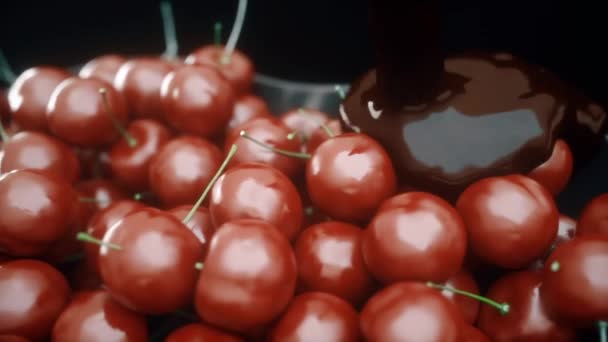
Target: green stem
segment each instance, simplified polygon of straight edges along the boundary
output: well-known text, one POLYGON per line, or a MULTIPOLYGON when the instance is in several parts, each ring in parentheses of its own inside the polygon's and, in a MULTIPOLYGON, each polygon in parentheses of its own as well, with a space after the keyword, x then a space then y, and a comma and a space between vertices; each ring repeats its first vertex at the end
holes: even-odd
POLYGON ((224 171, 235 154, 237 150, 237 146, 233 144, 230 149, 225 159, 211 180, 207 185, 202 194, 183 220, 183 223, 186 224, 190 221, 198 209, 202 204, 215 183, 224 171))
POLYGON ((326 124, 319 121, 315 118, 309 114, 302 108, 301 107, 298 111, 299 114, 305 116, 309 119, 313 121, 321 127, 330 138, 336 137, 335 136, 335 134, 326 124))
POLYGON ((115 128, 125 140, 128 146, 132 148, 137 145, 137 140, 127 131, 123 125, 117 118, 110 105, 109 101, 107 97, 107 90, 104 88, 100 88, 99 91, 102 98, 102 102, 104 103, 105 109, 107 114, 115 128))
POLYGON ((172 6, 170 1, 165 0, 160 2, 160 9, 162 18, 164 34, 166 49, 162 56, 168 59, 175 59, 178 54, 178 45, 174 18, 172 6))
POLYGON ((288 151, 287 150, 279 149, 273 146, 269 145, 254 138, 248 135, 245 131, 241 131, 240 136, 264 148, 272 151, 276 153, 290 157, 298 158, 303 159, 310 159, 312 156, 308 153, 288 151))
POLYGON ((218 21, 214 23, 214 43, 216 46, 220 46, 222 43, 222 33, 223 27, 222 23, 218 21))
POLYGON ((338 94, 343 101, 346 97, 346 91, 343 87, 339 85, 335 85, 334 88, 334 89, 338 94))
POLYGON ((12 69, 3 51, 0 48, 0 76, 6 83, 10 84, 14 83, 17 77, 13 70, 12 69))
POLYGON ((510 305, 507 303, 499 303, 486 297, 481 296, 473 293, 461 290, 444 285, 431 282, 426 282, 427 286, 438 289, 445 290, 458 294, 471 298, 478 300, 495 308, 499 311, 501 315, 505 315, 509 313, 510 309, 510 305))
POLYGON ((598 327, 598 331, 600 339, 600 342, 608 342, 608 321, 598 321, 597 323, 598 327))
POLYGON ((242 29, 245 18, 246 11, 247 7, 247 0, 239 0, 237 11, 234 24, 223 54, 221 58, 220 63, 224 65, 230 64, 232 54, 235 48, 242 29))
POLYGON ((140 201, 148 197, 151 197, 153 194, 150 192, 138 192, 140 193, 136 193, 133 195, 133 199, 136 201, 140 201))
POLYGON ((558 261, 554 261, 550 266, 550 270, 553 272, 555 272, 559 271, 561 266, 559 262, 558 261))
POLYGON ((106 201, 98 199, 97 198, 89 197, 88 197, 79 197, 79 201, 83 203, 102 203, 106 201))
POLYGON ((195 266, 195 269, 199 270, 199 271, 203 269, 204 265, 202 262, 196 262, 194 268, 195 266))
POLYGON ((96 244, 100 246, 104 246, 115 250, 122 250, 122 247, 116 244, 105 242, 94 237, 87 233, 83 232, 79 232, 76 237, 77 240, 85 242, 92 243, 96 244))
POLYGON ((1 139, 3 143, 7 143, 10 139, 10 137, 6 131, 3 124, 2 123, 0 119, 0 139, 1 139))

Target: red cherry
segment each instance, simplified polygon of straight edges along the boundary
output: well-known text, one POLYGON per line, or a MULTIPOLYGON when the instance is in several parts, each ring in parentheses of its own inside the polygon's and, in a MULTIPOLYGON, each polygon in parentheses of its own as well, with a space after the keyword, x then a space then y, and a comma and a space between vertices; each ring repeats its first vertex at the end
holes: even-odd
POLYGON ((218 72, 212 68, 199 66, 182 66, 168 74, 163 81, 161 91, 161 102, 165 116, 165 120, 175 128, 183 132, 210 138, 224 132, 225 128, 231 117, 236 97, 228 81, 218 72))
POLYGON ((130 309, 147 314, 161 314, 178 310, 191 300, 198 273, 194 266, 201 258, 200 244, 192 232, 171 214, 152 208, 143 208, 128 214, 110 228, 104 236, 98 261, 102 279, 113 298, 130 309), (120 246, 118 251, 107 245, 120 246))
POLYGON ((120 67, 127 62, 126 58, 122 56, 114 54, 109 54, 97 57, 85 64, 80 70, 78 76, 85 79, 94 77, 104 81, 112 85, 120 67))
POLYGON ((149 182, 151 190, 156 194, 165 207, 173 207, 186 204, 194 204, 201 192, 210 181, 222 162, 222 154, 218 147, 206 140, 192 136, 184 136, 175 138, 164 145, 152 160, 149 167, 149 182))
POLYGON ((537 258, 541 257, 550 247, 557 234, 559 214, 552 196, 547 190, 535 181, 527 177, 519 175, 485 178, 470 185, 460 196, 457 202, 457 208, 463 218, 469 234, 469 244, 473 253, 488 263, 505 268, 523 268, 537 258))
POLYGON ((608 193, 593 198, 584 208, 580 216, 576 229, 576 236, 599 233, 608 236, 608 193))
MULTIPOLYGON (((314 153, 318 146, 324 142, 333 137, 328 134, 326 129, 322 127, 317 127, 312 133, 309 138, 306 146, 306 150, 310 153, 314 153)), ((339 135, 343 133, 341 127, 340 123, 337 119, 332 119, 325 123, 326 126, 334 136, 339 135)))
POLYGON ((233 144, 238 145, 238 151, 233 160, 232 165, 255 162, 267 164, 280 170, 289 177, 294 178, 300 174, 303 170, 303 162, 300 158, 295 158, 278 153, 268 149, 245 137, 241 136, 241 131, 245 131, 248 136, 258 141, 278 149, 289 151, 300 151, 300 143, 295 139, 289 139, 288 137, 290 130, 275 118, 266 117, 264 118, 257 118, 247 122, 237 128, 226 138, 225 145, 226 150, 233 144))
POLYGON ((533 271, 523 271, 508 274, 496 281, 489 290, 487 296, 496 301, 508 302, 510 307, 509 313, 502 314, 490 306, 482 306, 478 323, 479 328, 494 341, 575 341, 575 330, 566 326, 555 322, 551 320, 541 301, 539 294, 539 288, 543 280, 540 273, 533 271))
POLYGON ((226 135, 230 135, 237 127, 243 124, 259 117, 268 118, 273 117, 266 102, 261 98, 254 95, 248 94, 239 97, 236 99, 231 118, 226 127, 226 135))
POLYGON ((608 275, 608 237, 598 234, 594 235, 578 237, 562 244, 555 249, 548 259, 543 270, 542 283, 540 287, 540 293, 542 300, 550 315, 558 319, 565 320, 571 323, 583 325, 608 318, 608 275))
POLYGON ((270 341, 325 341, 348 342, 361 340, 357 311, 347 302, 340 298, 330 294, 319 292, 310 292, 295 297, 285 311, 271 333, 270 341))
POLYGON ((118 93, 106 82, 96 79, 83 79, 72 77, 59 84, 52 94, 47 109, 47 116, 50 129, 54 134, 63 140, 72 144, 91 147, 107 145, 113 142, 119 137, 119 133, 114 125, 114 122, 126 122, 128 115, 127 108, 122 96, 118 93), (104 94, 100 95, 100 91, 105 92, 106 104, 104 100, 104 94))
MULTIPOLYGON (((202 248, 202 260, 204 260, 206 256, 210 241, 215 231, 209 210, 203 207, 199 207, 185 225, 193 232, 201 244, 202 248)), ((192 205, 182 205, 167 211, 180 220, 184 220, 190 212, 192 208, 192 205)))
POLYGON ((143 57, 131 60, 121 66, 117 73, 113 83, 114 87, 121 93, 127 101, 131 113, 138 118, 149 118, 158 120, 162 120, 163 114, 160 97, 160 93, 161 85, 165 76, 175 69, 173 65, 165 60, 158 58, 143 57))
POLYGON ((466 251, 467 241, 466 231, 462 219, 456 210, 444 200, 432 194, 420 192, 410 192, 392 197, 384 202, 363 233, 362 242, 363 255, 368 268, 376 278, 385 283, 390 283, 404 280, 435 281, 444 281, 455 274, 461 269, 466 251))
POLYGON ((58 240, 70 230, 70 224, 74 221, 78 202, 76 193, 69 184, 62 179, 39 171, 31 170, 17 170, 0 176, 0 250, 7 254, 15 256, 32 256, 41 254, 54 242, 58 240))
POLYGON ((355 133, 348 133, 333 138, 321 144, 316 150, 307 164, 306 173, 307 190, 314 205, 334 219, 345 221, 364 221, 370 218, 384 200, 394 194, 396 187, 396 177, 391 160, 381 145, 367 135, 355 133))
POLYGON ((4 335, 0 335, 0 341, 3 342, 30 342, 30 340, 24 337, 19 336, 15 335, 6 335, 2 334, 4 335))
MULTIPOLYGON (((442 294, 459 308, 466 322, 474 324, 477 320, 480 304, 479 300, 465 296, 460 295, 448 290, 442 290, 442 294)), ((469 272, 463 269, 460 270, 460 271, 448 279, 445 284, 450 287, 476 294, 480 293, 479 288, 475 280, 469 272)))
POLYGON ((80 165, 75 153, 65 144, 61 141, 44 133, 32 132, 21 132, 11 137, 9 141, 4 144, 3 148, 4 154, 1 162, 0 173, 6 173, 14 170, 25 169, 33 169, 46 171, 63 178, 70 183, 76 182, 80 177, 80 165))
POLYGON ((156 121, 148 119, 139 119, 130 123, 127 130, 128 134, 133 140, 120 139, 112 148, 109 155, 112 172, 113 177, 123 186, 135 192, 146 191, 149 187, 148 178, 149 168, 152 158, 159 153, 160 149, 170 140, 172 133, 167 127, 156 121))
POLYGON ((109 160, 109 155, 107 151, 88 148, 84 148, 76 146, 72 146, 73 151, 75 152, 80 162, 81 175, 82 179, 101 178, 111 178, 111 172, 109 160))
POLYGON ((113 341, 136 342, 148 340, 147 324, 144 316, 129 310, 114 301, 106 291, 101 290, 76 293, 69 304, 61 314, 53 327, 52 336, 52 341, 73 341, 102 342, 113 341))
POLYGON ((306 291, 320 291, 332 294, 342 298, 356 306, 362 304, 372 292, 374 287, 374 282, 364 262, 361 247, 362 230, 355 226, 345 223, 334 221, 329 221, 310 226, 301 233, 296 242, 294 248, 295 255, 298 266, 298 281, 301 288, 306 291))
POLYGON ((207 341, 212 342, 245 342, 242 338, 235 336, 203 323, 193 323, 179 328, 166 337, 165 342, 203 342, 207 341))
POLYGON ((2 319, 0 319, 0 334, 15 335, 38 341, 43 340, 49 335, 55 321, 67 304, 70 296, 70 291, 67 281, 61 273, 51 266, 43 262, 35 260, 22 259, 3 263, 0 267, 0 311, 2 319))
POLYGON ((554 195, 558 195, 567 185, 571 177, 573 169, 573 155, 568 145, 564 140, 558 139, 555 143, 552 153, 548 160, 530 172, 528 176, 541 184, 554 195))
POLYGON ((373 341, 411 341, 416 342, 420 341, 437 342, 461 341, 460 337, 465 323, 457 308, 437 291, 421 283, 411 282, 400 282, 389 286, 378 292, 367 302, 360 314, 360 320, 362 332, 366 340, 373 341))
MULTIPOLYGON (((86 232, 93 237, 97 239, 102 240, 107 232, 113 225, 121 220, 126 216, 143 207, 139 202, 128 200, 119 200, 110 204, 107 208, 103 209, 96 213, 90 221, 87 227, 86 232)), ((91 243, 84 244, 84 246, 87 263, 92 271, 96 274, 100 274, 98 262, 99 254, 99 246, 91 243)))
POLYGON ((228 63, 224 63, 222 59, 225 50, 225 46, 209 45, 198 49, 192 52, 185 60, 186 64, 209 66, 216 69, 227 79, 231 86, 237 94, 245 94, 250 90, 254 77, 254 67, 252 61, 243 53, 235 49, 231 55, 228 63))
POLYGON ((16 80, 11 87, 8 94, 8 98, 13 120, 19 124, 22 128, 28 130, 45 131, 49 130, 46 113, 48 103, 54 90, 59 84, 70 76, 69 72, 63 69, 47 66, 31 68, 23 72, 16 80))
POLYGON ((322 112, 312 109, 299 108, 291 110, 281 115, 280 118, 284 125, 288 127, 290 131, 295 131, 302 135, 306 142, 312 135, 322 124, 326 124, 329 120, 329 116, 322 112))
POLYGON ((211 241, 207 257, 196 286, 195 299, 196 310, 203 320, 219 327, 229 330, 243 332, 264 326, 276 318, 287 306, 294 293, 297 274, 295 258, 287 239, 270 224, 260 220, 250 219, 242 219, 229 222, 219 227, 211 241))
POLYGON ((129 197, 121 188, 112 181, 104 179, 92 179, 90 180, 84 181, 77 184, 76 188, 82 196, 80 200, 88 211, 88 215, 84 221, 86 225, 93 214, 98 211, 107 208, 111 203, 119 200, 128 199, 129 197))
POLYGON ((216 227, 233 220, 249 218, 263 220, 275 226, 284 236, 293 241, 301 228, 303 213, 302 203, 296 188, 286 176, 278 170, 267 165, 256 163, 247 163, 228 169, 218 180, 212 189, 209 209, 213 222, 216 227))
POLYGON ((471 325, 466 325, 465 323, 464 328, 462 333, 463 337, 463 341, 470 342, 491 342, 490 338, 477 328, 471 325))

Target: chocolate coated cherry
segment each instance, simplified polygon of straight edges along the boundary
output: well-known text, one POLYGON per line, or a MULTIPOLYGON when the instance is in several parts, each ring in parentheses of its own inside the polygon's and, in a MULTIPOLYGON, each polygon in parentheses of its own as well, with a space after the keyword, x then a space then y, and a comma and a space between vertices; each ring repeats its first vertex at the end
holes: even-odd
POLYGON ((549 249, 557 234, 559 214, 552 196, 547 190, 538 183, 530 178, 519 175, 485 178, 469 186, 460 196, 456 206, 463 218, 468 232, 469 245, 473 253, 488 263, 506 268, 519 268, 524 267, 541 256, 549 249))
POLYGON ((308 292, 294 298, 273 329, 270 336, 270 341, 321 341, 352 342, 361 341, 361 336, 357 311, 347 302, 340 298, 333 295, 321 292, 308 292))
POLYGON ((288 241, 274 226, 261 220, 249 219, 242 219, 228 222, 218 228, 211 241, 209 251, 196 286, 195 299, 196 310, 203 320, 221 328, 233 331, 244 332, 264 326, 279 316, 287 306, 294 293, 297 275, 296 262, 288 241))
POLYGON ((50 333, 55 321, 69 301, 70 291, 67 281, 61 273, 51 266, 41 261, 24 259, 4 263, 0 265, 0 311, 1 315, 0 324, 0 335, 4 334, 21 336, 34 341, 45 340, 50 333))
POLYGON ((608 193, 597 196, 592 199, 584 208, 580 216, 576 229, 576 236, 599 233, 608 236, 608 193))
POLYGON ((52 335, 52 341, 57 342, 77 341, 98 342, 118 341, 129 342, 138 342, 148 340, 147 324, 144 316, 125 308, 113 300, 105 290, 79 292, 74 295, 69 304, 60 315, 53 328, 52 335))
POLYGON ((61 141, 53 137, 43 133, 33 132, 20 132, 10 138, 10 140, 3 145, 4 154, 0 166, 0 173, 6 173, 14 170, 25 169, 31 169, 42 170, 53 174, 58 177, 63 177, 68 183, 75 183, 80 177, 80 164, 74 152, 65 144, 61 141))
POLYGON ((554 195, 557 195, 565 188, 569 181, 573 171, 573 155, 567 143, 563 139, 558 139, 555 143, 551 156, 542 164, 537 167, 527 175, 541 184, 554 195))
POLYGON ((226 79, 213 68, 201 66, 182 66, 168 74, 163 81, 160 94, 165 120, 176 129, 191 134, 210 138, 224 132, 225 127, 230 119, 236 97, 232 88, 226 79))
POLYGON ((363 233, 362 242, 363 255, 368 268, 376 278, 386 284, 404 280, 433 281, 444 281, 457 273, 462 266, 467 246, 467 233, 462 219, 456 210, 444 200, 432 194, 420 192, 409 192, 390 198, 383 203, 363 233))
POLYGON ((541 273, 534 271, 522 271, 508 274, 497 280, 491 287, 486 296, 496 301, 509 303, 510 308, 508 314, 502 314, 493 307, 483 305, 480 312, 478 323, 478 327, 494 341, 536 341, 540 342, 563 341, 575 341, 575 331, 567 325, 558 323, 552 320, 544 307, 539 294, 539 288, 543 280, 541 273))
POLYGON ((214 342, 245 342, 242 338, 235 336, 203 323, 192 323, 179 328, 174 331, 166 337, 165 342, 207 342, 205 341, 214 342))
POLYGON ((113 298, 123 305, 138 312, 149 314, 158 314, 167 313, 180 309, 191 300, 198 273, 194 266, 201 258, 200 244, 192 232, 171 214, 152 208, 142 208, 132 212, 110 227, 104 236, 98 260, 102 280, 113 298), (107 246, 112 243, 118 249, 107 246))
POLYGON ((150 163, 148 176, 150 188, 158 197, 165 207, 174 207, 179 205, 194 204, 201 192, 210 181, 222 162, 222 154, 218 147, 204 139, 192 136, 182 136, 173 139, 164 145, 150 163))
POLYGON ((19 124, 24 129, 28 130, 45 131, 49 130, 46 113, 47 109, 47 105, 55 88, 71 75, 66 70, 54 67, 44 66, 27 69, 21 74, 12 85, 8 93, 8 99, 13 120, 19 124))
POLYGON ((391 341, 416 342, 420 341, 439 342, 461 341, 460 337, 465 323, 458 309, 437 291, 427 287, 424 283, 410 282, 400 282, 389 286, 376 293, 365 305, 360 314, 360 322, 363 335, 367 341, 391 341))
POLYGON ((121 66, 127 62, 126 58, 120 55, 114 54, 109 54, 107 55, 103 55, 95 58, 86 63, 80 70, 78 76, 82 78, 92 78, 92 77, 100 79, 112 85, 116 76, 121 66))
POLYGON ((254 77, 255 70, 252 61, 243 53, 237 50, 232 51, 228 64, 223 62, 223 55, 225 50, 224 46, 209 45, 198 49, 192 52, 185 60, 185 64, 201 65, 215 68, 227 79, 231 86, 237 94, 245 94, 250 90, 254 77))
POLYGON ((329 293, 342 298, 356 306, 360 305, 367 299, 374 289, 374 282, 364 262, 361 247, 362 230, 358 227, 345 223, 334 221, 328 221, 308 227, 299 236, 294 246, 295 255, 298 266, 298 284, 300 289, 306 291, 319 291, 329 293))
POLYGON ((285 175, 275 168, 260 163, 245 163, 229 169, 220 177, 213 187, 209 205, 209 209, 215 228, 232 220, 249 218, 263 220, 273 225, 289 240, 294 240, 301 228, 303 213, 302 202, 295 186, 285 175))
POLYGON ((71 225, 74 221, 78 202, 76 193, 69 184, 62 179, 49 174, 34 170, 18 170, 3 174, 0 178, 0 250, 7 254, 15 256, 34 256, 42 253, 69 231, 71 225))
POLYGON ((107 145, 117 140, 120 135, 114 124, 114 120, 121 123, 125 122, 129 116, 124 98, 107 83, 96 78, 84 79, 73 77, 64 81, 56 87, 52 94, 47 107, 47 118, 51 132, 66 142, 77 145, 89 147, 95 147, 107 145), (104 100, 104 94, 100 94, 103 88, 107 104, 104 100))

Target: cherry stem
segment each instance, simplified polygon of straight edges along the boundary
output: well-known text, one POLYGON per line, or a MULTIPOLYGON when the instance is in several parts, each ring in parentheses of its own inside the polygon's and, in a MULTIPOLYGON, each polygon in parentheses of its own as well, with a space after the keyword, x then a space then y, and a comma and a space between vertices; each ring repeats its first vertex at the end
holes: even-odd
POLYGON ((195 269, 199 270, 199 271, 203 269, 204 265, 202 262, 196 262, 194 266, 195 268, 195 269))
POLYGON ((298 111, 300 115, 304 116, 313 121, 321 127, 330 138, 331 138, 335 137, 335 133, 324 123, 321 122, 307 113, 304 109, 300 108, 298 111))
POLYGON ((106 201, 104 200, 103 200, 91 197, 79 197, 79 201, 83 203, 102 203, 106 201))
POLYGON ((312 157, 310 154, 302 152, 298 152, 283 150, 267 144, 256 139, 247 134, 243 129, 240 133, 240 136, 264 148, 272 151, 276 153, 290 157, 298 158, 303 159, 309 159, 312 157))
POLYGON ((217 171, 211 180, 207 185, 202 194, 183 220, 183 223, 186 224, 190 221, 209 193, 213 186, 224 171, 235 154, 237 150, 237 145, 233 144, 230 149, 226 157, 217 171))
POLYGON ((77 240, 89 243, 93 243, 98 245, 100 246, 104 246, 111 249, 118 250, 122 250, 122 247, 116 244, 105 242, 90 235, 90 234, 83 232, 79 232, 76 237, 77 240))
POLYGON ((10 137, 6 131, 3 124, 2 123, 0 119, 0 139, 1 139, 3 143, 7 143, 10 139, 10 137))
POLYGON ((128 132, 120 121, 116 117, 109 103, 107 96, 107 90, 104 88, 100 88, 99 91, 100 94, 105 107, 106 112, 115 128, 125 140, 128 146, 132 148, 137 145, 137 140, 128 132))
POLYGON ((224 53, 220 61, 221 64, 226 65, 230 63, 232 55, 236 46, 239 37, 244 23, 247 6, 247 0, 239 0, 235 21, 227 43, 225 48, 224 53))
POLYGON ((223 27, 222 23, 218 21, 214 23, 214 44, 217 46, 221 45, 222 41, 222 33, 223 27))
POLYGON ((166 0, 160 2, 160 9, 162 18, 164 34, 166 48, 163 54, 163 57, 169 59, 173 59, 177 57, 178 53, 178 45, 174 18, 172 6, 170 1, 166 0))
POLYGON ((338 94, 343 101, 346 97, 346 91, 344 87, 339 85, 335 85, 334 89, 338 94))
POLYGON ((608 321, 598 321, 597 323, 599 332, 600 342, 608 342, 608 321))
POLYGON ((0 76, 6 83, 13 84, 17 77, 9 63, 3 51, 0 48, 0 76))
POLYGON ((133 199, 136 201, 140 201, 147 197, 153 196, 151 192, 138 192, 140 193, 136 193, 133 195, 133 199))
POLYGON ((510 305, 507 303, 499 303, 486 297, 481 296, 473 293, 461 290, 448 286, 439 284, 432 282, 426 282, 427 286, 437 289, 446 290, 458 294, 471 298, 478 300, 495 308, 499 311, 501 315, 505 315, 509 313, 510 309, 510 305))
POLYGON ((304 212, 306 216, 310 216, 314 215, 315 211, 314 207, 310 206, 308 206, 304 208, 304 212))
POLYGON ((550 270, 553 272, 555 272, 559 271, 561 266, 559 262, 557 261, 553 261, 555 262, 552 262, 550 266, 550 270))

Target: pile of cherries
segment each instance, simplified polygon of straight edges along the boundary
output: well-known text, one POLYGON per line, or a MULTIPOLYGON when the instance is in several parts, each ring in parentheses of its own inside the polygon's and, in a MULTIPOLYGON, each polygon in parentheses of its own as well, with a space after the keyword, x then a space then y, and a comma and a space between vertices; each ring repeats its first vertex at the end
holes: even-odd
POLYGON ((250 93, 255 68, 247 56, 236 50, 227 56, 220 44, 199 48, 184 59, 106 55, 88 62, 76 76, 58 67, 40 66, 22 72, 0 98, 2 145, 0 155, 0 341, 198 341, 270 340, 275 341, 575 341, 579 330, 597 327, 597 335, 606 337, 608 314, 608 193, 591 200, 577 220, 560 214, 553 198, 569 183, 574 159, 567 144, 559 139, 549 160, 529 174, 487 178, 470 185, 453 204, 397 177, 388 154, 379 143, 362 133, 343 132, 338 121, 317 110, 298 108, 275 117, 264 100, 250 93), (173 322, 172 331, 157 333, 164 322, 173 322))

